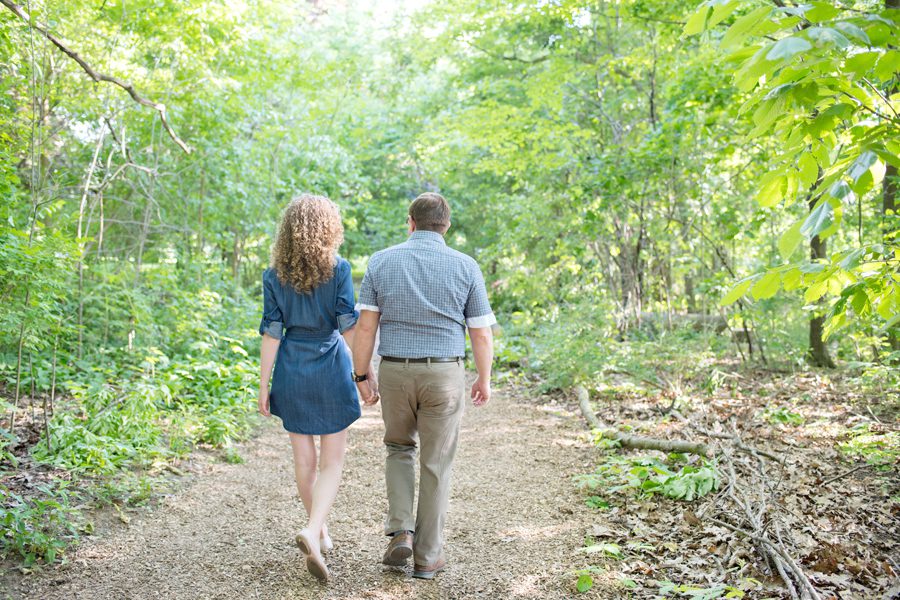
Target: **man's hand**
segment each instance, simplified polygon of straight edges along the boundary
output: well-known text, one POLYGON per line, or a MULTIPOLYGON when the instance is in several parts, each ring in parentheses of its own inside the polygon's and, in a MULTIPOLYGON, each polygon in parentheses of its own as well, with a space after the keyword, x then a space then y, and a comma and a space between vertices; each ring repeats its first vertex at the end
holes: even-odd
POLYGON ((269 390, 261 388, 259 392, 258 399, 258 412, 262 415, 267 417, 271 416, 269 398, 269 390))
POLYGON ((484 379, 479 377, 473 385, 471 392, 471 396, 474 406, 479 407, 485 405, 490 400, 491 392, 491 387, 489 379, 484 379))

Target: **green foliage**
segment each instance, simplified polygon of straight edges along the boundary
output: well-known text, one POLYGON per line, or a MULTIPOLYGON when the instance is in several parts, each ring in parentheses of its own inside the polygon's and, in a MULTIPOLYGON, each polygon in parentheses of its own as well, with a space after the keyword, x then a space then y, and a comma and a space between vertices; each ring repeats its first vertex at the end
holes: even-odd
POLYGON ((589 554, 599 554, 606 557, 618 560, 624 558, 624 556, 621 548, 618 544, 612 543, 597 543, 586 546, 580 550, 583 552, 589 554))
POLYGON ((6 488, 0 485, 0 555, 5 558, 17 553, 26 566, 30 566, 40 560, 49 564, 54 562, 62 553, 67 545, 79 537, 80 529, 79 523, 80 517, 78 510, 70 506, 70 499, 65 483, 60 481, 53 487, 42 485, 36 487, 35 495, 26 497, 11 492, 6 488))
POLYGON ((663 597, 671 597, 676 594, 677 597, 688 598, 692 600, 714 600, 720 598, 742 598, 746 595, 742 589, 726 585, 715 585, 707 588, 696 586, 682 584, 678 584, 668 581, 661 581, 659 584, 659 594, 663 597))
POLYGON ((848 439, 838 445, 839 450, 846 455, 851 457, 865 459, 868 464, 886 467, 897 464, 900 459, 900 434, 896 431, 879 432, 872 430, 870 424, 862 424, 854 427, 848 433, 848 439))
POLYGON ((705 461, 698 465, 685 464, 678 466, 681 457, 673 456, 668 463, 655 458, 645 457, 624 458, 620 457, 608 457, 599 464, 595 472, 577 477, 579 484, 591 490, 602 489, 607 496, 614 495, 626 490, 632 490, 641 495, 648 496, 659 494, 670 498, 689 502, 703 497, 718 488, 720 479, 714 463, 705 461))
MULTIPOLYGON (((791 259, 803 238, 827 239, 840 233, 845 214, 857 213, 861 224, 863 208, 883 183, 887 165, 900 165, 900 123, 892 97, 897 91, 900 56, 894 47, 900 14, 873 2, 862 2, 862 10, 815 3, 793 7, 759 6, 754 1, 704 1, 685 26, 684 33, 689 36, 705 30, 719 42, 722 63, 734 64, 734 84, 744 96, 739 115, 748 123, 748 138, 775 142, 770 169, 756 184, 758 203, 764 208, 778 207, 796 219, 777 240, 782 260, 791 259), (736 11, 745 13, 730 22, 723 36, 711 29, 736 11), (795 205, 809 211, 797 218, 795 205)), ((900 289, 896 214, 883 214, 883 238, 864 244, 860 226, 855 245, 834 251, 826 261, 786 262, 738 283, 721 301, 727 306, 749 291, 754 299, 772 297, 782 286, 786 292, 800 290, 807 305, 829 297, 826 336, 846 326, 852 319, 878 323, 884 332, 896 326, 900 317, 900 289)))
POLYGON ((577 578, 575 584, 576 591, 579 593, 584 593, 590 591, 594 585, 594 576, 598 575, 602 575, 606 572, 597 566, 591 566, 586 568, 577 570, 575 574, 577 578))
POLYGON ((797 426, 804 424, 805 418, 800 414, 792 411, 787 407, 767 407, 762 416, 768 422, 775 425, 783 424, 797 426))
POLYGON ((182 453, 197 443, 225 446, 231 441, 245 437, 253 421, 252 403, 248 402, 258 378, 256 365, 232 339, 227 338, 216 345, 207 343, 199 356, 170 359, 158 351, 152 352, 137 366, 143 369, 123 386, 116 373, 110 380, 102 376, 89 385, 71 383, 67 388, 76 402, 56 413, 50 423, 51 437, 49 446, 44 442, 34 450, 36 459, 73 472, 112 474, 126 467, 145 465, 164 458, 182 453))

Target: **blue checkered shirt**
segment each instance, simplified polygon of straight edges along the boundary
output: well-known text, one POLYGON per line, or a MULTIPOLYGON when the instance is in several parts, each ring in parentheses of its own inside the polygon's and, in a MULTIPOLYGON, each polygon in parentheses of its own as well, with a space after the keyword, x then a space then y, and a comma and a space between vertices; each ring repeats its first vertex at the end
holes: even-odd
POLYGON ((496 322, 489 303, 482 273, 474 259, 447 246, 441 234, 429 231, 414 231, 407 241, 373 254, 361 285, 357 309, 380 312, 380 328, 379 355, 403 358, 439 358, 465 356, 465 328, 489 327, 496 322))

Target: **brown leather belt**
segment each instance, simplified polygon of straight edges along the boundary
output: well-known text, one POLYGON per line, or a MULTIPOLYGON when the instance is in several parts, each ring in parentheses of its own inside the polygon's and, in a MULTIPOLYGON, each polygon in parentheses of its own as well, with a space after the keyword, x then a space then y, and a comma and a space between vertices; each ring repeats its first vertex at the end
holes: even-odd
POLYGON ((439 363, 458 362, 464 359, 461 357, 438 357, 416 358, 402 358, 386 356, 381 357, 383 361, 407 363, 439 363))

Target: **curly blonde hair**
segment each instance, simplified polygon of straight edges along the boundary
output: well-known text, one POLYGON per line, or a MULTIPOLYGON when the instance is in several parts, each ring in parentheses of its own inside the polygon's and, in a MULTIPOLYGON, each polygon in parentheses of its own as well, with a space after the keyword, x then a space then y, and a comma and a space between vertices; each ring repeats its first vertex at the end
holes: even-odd
POLYGON ((326 197, 304 194, 292 200, 285 210, 272 252, 272 265, 282 285, 289 285, 299 293, 307 293, 332 278, 337 259, 337 250, 343 241, 343 227, 338 206, 326 197))

